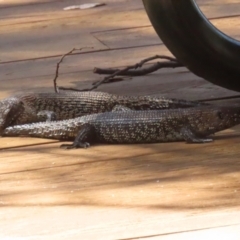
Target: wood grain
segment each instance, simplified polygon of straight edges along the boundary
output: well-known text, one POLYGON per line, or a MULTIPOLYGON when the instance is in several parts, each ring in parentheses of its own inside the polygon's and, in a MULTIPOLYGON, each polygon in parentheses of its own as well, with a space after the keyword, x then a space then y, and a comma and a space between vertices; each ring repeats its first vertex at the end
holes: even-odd
MULTIPOLYGON (((216 134, 214 143, 201 145, 191 145, 183 143, 128 145, 97 145, 85 150, 65 151, 59 148, 60 142, 51 140, 31 138, 0 138, 0 239, 168 239, 212 239, 215 235, 225 239, 239 239, 240 220, 239 195, 240 164, 239 157, 240 131, 238 127, 216 134)), ((92 67, 123 67, 155 54, 171 54, 156 36, 143 9, 141 1, 135 0, 106 0, 107 6, 83 11, 62 11, 63 7, 77 4, 75 0, 58 1, 16 0, 0 1, 0 50, 0 97, 6 97, 16 92, 33 91, 53 91, 52 81, 57 63, 61 55, 75 47, 91 46, 93 49, 68 56, 60 67, 59 85, 83 88, 90 86, 92 82, 102 78, 91 73, 92 67)), ((98 90, 121 94, 155 95, 196 100, 204 98, 219 97, 239 94, 211 84, 189 72, 185 67, 176 69, 164 69, 153 74, 102 86, 98 90)), ((202 10, 215 26, 231 36, 239 39, 239 3, 235 0, 196 0, 202 10)), ((86 2, 79 0, 78 5, 86 2)))

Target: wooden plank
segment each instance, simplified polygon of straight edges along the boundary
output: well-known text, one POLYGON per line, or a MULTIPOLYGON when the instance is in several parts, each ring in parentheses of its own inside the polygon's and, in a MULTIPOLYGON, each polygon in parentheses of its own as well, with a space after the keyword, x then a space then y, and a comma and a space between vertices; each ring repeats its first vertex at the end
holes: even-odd
MULTIPOLYGON (((1 0, 0 3, 0 7, 3 8, 15 6, 17 5, 18 6, 24 5, 24 6, 26 5, 39 4, 39 1, 37 0, 6 0, 8 1, 4 0, 1 0)), ((41 3, 53 2, 57 2, 59 0, 41 0, 41 3)))
MULTIPOLYGON (((240 167, 238 153, 240 131, 238 127, 216 134, 214 143, 201 145, 191 145, 183 143, 150 144, 136 145, 97 145, 85 150, 65 151, 59 148, 60 143, 52 140, 25 138, 1 138, 0 173, 0 226, 0 239, 6 239, 108 239, 157 239, 161 237, 167 239, 206 238, 212 234, 226 234, 227 238, 234 239, 239 236, 240 213, 239 202, 239 179, 240 167)), ((83 12, 79 11, 63 13, 58 9, 63 5, 74 1, 58 1, 54 3, 34 4, 30 6, 5 8, 1 23, 6 25, 0 27, 1 36, 9 37, 1 40, 9 53, 4 59, 19 60, 31 54, 37 56, 37 52, 45 56, 61 53, 67 49, 67 35, 77 38, 78 34, 84 36, 80 44, 86 45, 91 39, 90 31, 96 32, 107 45, 114 47, 111 33, 104 37, 101 31, 138 26, 149 23, 139 1, 109 1, 106 8, 96 9, 83 12), (36 33, 28 43, 29 53, 16 53, 20 49, 26 51, 24 32, 28 36, 36 28, 36 33), (17 39, 7 46, 6 41, 12 37, 17 39), (45 37, 37 42, 37 31, 45 37), (55 48, 53 39, 56 41, 63 38, 55 48), (62 34, 63 25, 69 30, 62 34), (19 31, 24 33, 17 37, 19 31), (18 47, 20 38, 22 46, 18 47), (14 59, 14 51, 18 57, 14 59), (97 15, 98 21, 93 22, 97 15), (129 11, 140 8, 138 11, 129 11)), ((134 36, 146 37, 147 44, 154 44, 153 33, 140 29, 127 38, 127 30, 122 31, 122 37, 115 47, 135 47, 130 49, 111 50, 73 55, 65 59, 60 70, 59 85, 78 87, 87 87, 93 80, 101 78, 88 71, 95 66, 106 67, 116 67, 131 64, 156 53, 170 54, 163 45, 139 47, 133 44, 134 36)), ((212 85, 190 73, 183 68, 172 70, 165 69, 151 75, 136 78, 132 80, 102 86, 98 89, 110 92, 141 95, 146 94, 193 99, 214 96, 224 96, 232 92, 212 85)), ((52 89, 52 80, 59 57, 52 58, 0 64, 1 98, 17 91, 37 90, 48 91, 52 89)), ((237 12, 236 1, 232 0, 220 6, 223 1, 201 1, 213 16, 227 16, 237 12)), ((224 21, 218 25, 233 33, 238 26, 234 20, 224 21)), ((97 49, 107 48, 93 40, 93 46, 97 49)))
POLYGON ((152 26, 147 26, 145 27, 138 27, 127 29, 119 29, 111 31, 105 31, 94 33, 92 34, 103 43, 110 48, 115 48, 124 46, 127 47, 153 45, 162 43, 161 39, 158 36, 152 26))
POLYGON ((35 239, 51 239, 55 240, 70 239, 101 239, 105 240, 120 239, 124 240, 137 239, 161 239, 168 236, 171 239, 209 239, 213 236, 219 237, 221 233, 221 239, 226 240, 230 239, 233 240, 239 240, 239 221, 240 211, 235 209, 230 212, 210 212, 206 214, 196 214, 188 215, 180 212, 176 213, 160 211, 156 209, 146 209, 107 207, 106 208, 82 206, 26 206, 24 207, 5 208, 1 208, 2 220, 5 216, 2 232, 1 230, 0 235, 2 239, 7 238, 20 239, 24 238, 35 239), (187 237, 190 233, 191 238, 179 238, 187 235, 187 237), (215 233, 210 235, 209 230, 215 233), (208 236, 203 236, 204 233, 208 236))
MULTIPOLYGON (((152 27, 144 27, 140 28, 137 28, 103 32, 93 34, 76 32, 75 29, 65 29, 64 36, 62 33, 60 28, 42 28, 40 37, 38 28, 27 33, 23 32, 21 33, 17 31, 10 34, 6 33, 2 43, 5 47, 3 52, 1 54, 1 62, 12 60, 37 58, 50 56, 54 56, 68 52, 70 48, 77 47, 75 48, 91 47, 95 50, 101 50, 109 48, 115 48, 152 45, 161 43, 161 41, 156 34, 152 27)), ((239 26, 239 17, 225 20, 227 19, 220 19, 212 21, 214 25, 227 34, 239 40, 239 35, 236 30, 239 26)), ((88 49, 83 49, 82 52, 90 51, 88 49)))
MULTIPOLYGON (((93 46, 97 49, 104 49, 107 47, 102 45, 99 41, 90 35, 90 31, 95 31, 101 29, 106 23, 113 24, 118 26, 123 14, 121 13, 126 9, 125 0, 121 1, 109 1, 109 4, 105 7, 101 7, 83 11, 63 11, 63 7, 67 4, 74 5, 76 1, 64 1, 52 2, 44 4, 40 4, 42 12, 39 12, 39 4, 34 6, 34 4, 22 7, 16 7, 15 12, 12 8, 0 9, 1 22, 0 25, 0 30, 2 38, 0 38, 0 44, 5 46, 0 56, 0 62, 40 57, 63 54, 67 49, 75 47, 93 46), (93 19, 96 19, 96 16, 99 16, 98 21, 93 24, 93 19), (81 34, 79 31, 79 26, 81 26, 81 34)), ((130 3, 128 11, 136 9, 136 4, 130 3)), ((133 20, 129 22, 125 18, 125 24, 130 24, 133 20)), ((146 13, 143 18, 147 19, 146 13)))
MULTIPOLYGON (((79 33, 76 29, 76 26, 70 28, 62 26, 58 27, 45 26, 37 27, 33 29, 29 29, 22 32, 18 29, 12 29, 10 33, 7 28, 1 31, 5 38, 0 39, 0 43, 5 46, 1 54, 1 61, 18 60, 32 58, 37 58, 60 55, 66 53, 70 48, 77 47, 79 48, 84 47, 92 47, 96 50, 111 48, 116 48, 152 45, 161 43, 161 41, 156 34, 152 27, 141 27, 126 29, 111 31, 104 31, 91 34, 86 32, 79 33), (64 34, 61 32, 64 28, 64 34), (39 36, 39 30, 41 33, 39 36)), ((239 26, 239 17, 234 17, 232 18, 211 20, 214 25, 225 33, 239 40, 239 35, 237 30, 239 26)), ((82 50, 86 52, 90 50, 82 50)))
POLYGON ((4 150, 8 149, 21 148, 32 146, 45 145, 52 143, 57 143, 60 141, 49 139, 31 138, 12 138, 10 139, 6 140, 8 141, 3 141, 1 146, 1 150, 6 149, 4 150))
MULTIPOLYGON (((121 94, 137 94, 142 95, 146 94, 151 95, 164 95, 169 97, 189 99, 198 99, 222 96, 227 96, 237 94, 237 93, 216 86, 203 80, 186 70, 186 67, 174 70, 164 69, 151 75, 134 78, 134 80, 115 83, 102 86, 97 89, 100 91, 106 91, 121 94)), ((79 54, 66 58, 60 69, 60 75, 57 83, 62 86, 68 86, 78 88, 83 88, 90 87, 92 82, 100 79, 103 77, 94 75, 86 70, 95 66, 108 67, 118 67, 119 63, 126 65, 135 63, 146 57, 146 51, 149 57, 159 51, 161 54, 170 55, 164 45, 154 46, 131 49, 124 49, 116 51, 95 52, 90 54, 79 54)), ((2 82, 1 96, 4 97, 17 91, 53 91, 53 84, 52 80, 55 73, 57 58, 52 58, 33 61, 26 61, 14 63, 0 64, 0 70, 2 82)))
MULTIPOLYGON (((110 84, 104 84, 97 89, 97 91, 103 91, 117 94, 151 95, 160 96, 192 100, 196 100, 210 98, 231 96, 234 95, 239 95, 239 93, 222 88, 212 84, 196 76, 188 71, 184 68, 174 69, 164 69, 150 75, 140 77, 136 77, 132 79, 127 79, 121 82, 117 82, 110 84)), ((2 98, 22 92, 37 92, 41 91, 46 92, 53 92, 53 83, 51 74, 46 76, 20 79, 14 79, 10 81, 2 81, 2 85, 0 93, 0 97, 2 98)), ((102 77, 94 74, 90 71, 80 71, 78 72, 60 75, 58 81, 58 86, 71 87, 81 89, 86 88, 90 88, 92 83, 103 78, 102 77)))
MULTIPOLYGON (((149 46, 140 48, 124 49, 114 50, 110 50, 95 52, 88 54, 81 53, 69 56, 65 58, 60 70, 61 73, 72 73, 77 71, 92 70, 95 66, 108 67, 116 67, 120 65, 126 65, 135 63, 144 58, 154 55, 158 52, 162 54, 171 55, 164 45, 160 45, 158 46, 149 46)), ((33 60, 16 62, 12 62, 5 64, 0 64, 0 79, 9 80, 26 78, 39 76, 50 75, 54 76, 57 62, 59 61, 60 57, 52 57, 52 58, 33 60)), ((71 50, 72 46, 68 49, 71 50)))
MULTIPOLYGON (((33 13, 29 16, 29 20, 26 23, 20 24, 23 19, 27 20, 27 16, 22 17, 20 10, 19 17, 14 16, 14 20, 10 17, 13 11, 10 9, 0 9, 0 13, 2 17, 0 28, 1 35, 0 44, 4 46, 4 50, 0 54, 0 62, 11 61, 32 58, 37 58, 63 54, 70 48, 77 47, 92 46, 95 50, 106 49, 106 45, 113 48, 125 46, 142 46, 148 44, 161 43, 153 29, 147 28, 127 30, 125 31, 105 33, 103 31, 122 28, 136 27, 150 25, 149 21, 142 7, 142 3, 134 1, 131 5, 129 9, 126 9, 127 2, 123 1, 120 3, 109 3, 108 7, 78 12, 74 11, 67 12, 60 10, 61 4, 67 4, 62 2, 57 4, 54 2, 43 4, 46 8, 40 9, 47 12, 53 19, 46 20, 45 14, 33 13), (96 15, 101 15, 97 22, 92 23, 96 15), (103 33, 94 34, 91 36, 90 32, 97 32, 102 31, 103 33), (132 14, 133 9, 137 9, 141 9, 132 14), (79 31, 79 26, 81 26, 81 34, 79 31), (40 19, 44 16, 44 22, 40 19), (59 18, 54 18, 56 14, 59 18), (120 4, 121 10, 118 9, 120 4), (102 42, 106 43, 103 46, 102 42)), ((232 36, 239 35, 237 30, 239 19, 222 19, 216 20, 218 26, 232 36)), ((29 9, 25 7, 19 9, 24 11, 22 14, 26 14, 26 11, 30 12, 34 10, 39 11, 37 6, 33 5, 29 5, 29 9)), ((227 8, 233 6, 229 3, 225 12, 231 12, 227 8)))
POLYGON ((211 23, 221 31, 229 36, 238 40, 240 40, 240 34, 237 30, 240 26, 240 17, 233 17, 231 18, 225 19, 221 19, 211 20, 211 23))
POLYGON ((236 0, 232 0, 228 1, 224 0, 195 0, 201 10, 206 16, 208 18, 215 18, 231 16, 238 15, 240 14, 239 9, 239 2, 236 0))
POLYGON ((226 226, 218 227, 214 228, 210 228, 193 230, 184 232, 180 232, 168 234, 159 235, 151 236, 144 237, 145 240, 152 239, 150 240, 159 239, 160 236, 162 240, 175 240, 194 239, 199 240, 206 239, 210 239, 214 236, 221 236, 221 240, 227 240, 230 238, 236 240, 240 239, 239 238, 240 230, 240 225, 236 224, 238 225, 226 226))
MULTIPOLYGON (((105 31, 94 33, 92 34, 103 43, 110 48, 115 48, 124 46, 127 47, 137 46, 152 45, 157 44, 162 42, 157 35, 152 27, 153 26, 146 26, 144 27, 138 27, 134 28, 109 31, 105 31)), ((240 34, 237 30, 240 25, 240 17, 232 17, 225 19, 227 18, 215 19, 211 20, 211 23, 226 34, 236 39, 240 39, 240 34)))
MULTIPOLYGON (((130 11, 139 9, 143 9, 142 1, 134 0, 130 1, 124 0, 107 0, 103 1, 108 5, 104 8, 99 8, 82 11, 62 11, 64 7, 72 5, 76 5, 76 1, 72 0, 63 1, 59 0, 43 1, 35 1, 35 5, 33 0, 9 0, 6 2, 0 3, 1 18, 11 17, 13 14, 12 10, 14 9, 14 16, 21 22, 27 22, 29 16, 34 17, 32 16, 38 17, 38 20, 46 20, 57 19, 61 16, 68 14, 75 17, 80 15, 78 14, 84 14, 96 11, 101 11, 106 9, 110 9, 115 12, 122 11, 130 11), (39 6, 42 9, 39 12, 39 6), (53 16, 51 14, 54 12, 53 16)), ((203 12, 209 17, 219 17, 228 16, 239 15, 238 8, 238 2, 235 0, 228 0, 230 1, 222 0, 195 0, 203 12)), ((82 4, 86 2, 83 0, 79 0, 77 4, 82 4)))
MULTIPOLYGON (((194 229, 208 228, 231 224, 240 224, 238 212, 239 206, 239 159, 236 154, 240 140, 239 136, 240 132, 237 128, 217 135, 215 143, 200 145, 178 143, 131 145, 107 145, 93 146, 87 150, 79 150, 66 151, 58 148, 59 143, 21 148, 10 149, 1 151, 0 171, 1 205, 0 223, 4 221, 4 230, 0 234, 15 236, 36 236, 42 233, 45 237, 53 235, 53 237, 81 236, 87 238, 97 236, 107 239, 145 236, 149 234, 164 234, 176 231, 186 231, 194 229), (235 216, 229 216, 228 221, 221 211, 222 207, 231 211, 235 210, 235 216), (31 225, 28 231, 19 227, 22 223, 31 225), (51 219, 46 218, 48 212, 52 212, 51 219), (50 219, 48 225, 43 219, 50 219), (24 155, 24 160, 18 157, 24 155), (219 215, 213 217, 214 212, 219 215), (71 216, 72 221, 67 220, 71 216), (64 212, 66 217, 62 218, 64 212), (208 216, 203 215, 208 212, 208 216), (63 221, 58 221, 59 217, 63 221)), ((12 138, 0 139, 0 143, 10 141, 12 138)))
POLYGON ((0 39, 0 45, 4 46, 4 50, 0 56, 1 57, 0 62, 10 61, 14 61, 24 59, 40 58, 44 57, 57 56, 64 54, 68 52, 73 48, 81 48, 88 47, 80 52, 90 51, 90 47, 95 50, 107 49, 106 45, 103 44, 98 40, 90 34, 86 33, 81 33, 75 29, 70 29, 62 27, 57 28, 53 28, 46 26, 41 28, 36 27, 36 28, 26 31, 21 32, 17 31, 9 33, 10 32, 5 33, 3 38, 0 39))
MULTIPOLYGON (((0 8, 1 18, 2 20, 0 25, 4 26, 8 24, 11 25, 16 24, 21 25, 24 23, 29 23, 37 21, 52 22, 52 24, 57 23, 60 19, 60 22, 73 19, 78 22, 86 23, 86 21, 81 21, 84 16, 85 17, 92 22, 95 20, 87 17, 96 15, 101 16, 98 21, 107 20, 103 15, 111 16, 113 12, 117 15, 124 11, 130 11, 139 9, 143 10, 143 6, 141 1, 133 0, 130 2, 126 0, 109 0, 103 1, 107 4, 104 6, 84 10, 68 11, 64 11, 63 8, 68 6, 75 5, 79 5, 87 2, 83 0, 79 0, 77 4, 75 0, 59 1, 50 1, 43 3, 38 1, 36 4, 30 4, 16 5, 15 7, 5 8, 0 8)), ((96 20, 96 25, 98 23, 96 20)))

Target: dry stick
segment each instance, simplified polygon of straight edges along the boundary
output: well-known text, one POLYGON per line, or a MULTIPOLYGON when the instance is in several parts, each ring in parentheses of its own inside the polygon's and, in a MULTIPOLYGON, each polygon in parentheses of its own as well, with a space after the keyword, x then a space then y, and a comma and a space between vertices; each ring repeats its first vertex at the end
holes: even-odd
MULTIPOLYGON (((146 72, 145 74, 150 73, 159 69, 163 67, 178 67, 183 66, 182 64, 178 63, 178 61, 174 58, 168 56, 160 55, 155 55, 155 56, 144 59, 140 62, 136 64, 132 65, 120 70, 118 69, 113 70, 113 71, 111 74, 111 75, 105 77, 101 80, 93 83, 93 87, 84 89, 67 88, 63 87, 60 87, 57 89, 62 90, 82 91, 91 91, 95 89, 104 83, 108 83, 116 76, 123 75, 128 75, 129 70, 134 69, 140 68, 147 62, 156 59, 166 59, 170 61, 168 62, 159 62, 153 66, 152 66, 149 68, 141 71, 146 72)), ((144 75, 144 74, 145 73, 141 74, 144 75)))
MULTIPOLYGON (((155 55, 157 56, 155 56, 145 59, 138 64, 141 65, 141 66, 148 61, 153 60, 158 58, 167 59, 171 61, 169 62, 158 62, 153 65, 149 67, 144 69, 136 70, 130 71, 132 70, 126 71, 122 71, 118 69, 110 69, 94 68, 94 73, 101 74, 112 74, 116 72, 117 71, 119 72, 118 76, 139 76, 148 74, 158 70, 162 68, 167 68, 172 67, 170 68, 180 67, 184 66, 184 65, 178 62, 177 59, 167 56, 155 55)), ((232 99, 236 99, 240 98, 240 95, 234 95, 236 96, 231 96, 216 98, 212 98, 197 100, 200 102, 206 102, 215 101, 232 99)))
MULTIPOLYGON (((121 72, 123 73, 118 74, 118 76, 141 76, 149 74, 158 70, 162 68, 175 68, 184 66, 184 65, 178 62, 168 62, 164 61, 166 62, 158 62, 148 67, 142 69, 136 70, 130 70, 126 72, 121 72)), ((108 69, 98 68, 94 68, 93 72, 97 74, 105 74, 107 75, 112 74, 117 71, 120 71, 120 69, 108 69)))
MULTIPOLYGON (((132 71, 130 70, 126 72, 121 73, 121 76, 140 76, 148 74, 156 71, 162 68, 168 68, 183 67, 184 65, 178 62, 176 58, 171 57, 163 55, 155 55, 155 56, 148 58, 147 58, 143 60, 139 63, 139 67, 141 67, 147 62, 157 59, 166 59, 170 61, 166 62, 158 62, 147 68, 139 70, 134 70, 132 71)), ((118 69, 108 69, 98 68, 94 68, 93 72, 99 74, 112 74, 120 70, 118 69)))
POLYGON ((59 90, 65 90, 80 91, 80 92, 83 91, 91 91, 95 89, 103 83, 107 82, 110 78, 111 79, 119 74, 119 73, 127 71, 130 69, 132 69, 136 67, 136 65, 127 67, 124 69, 117 71, 109 76, 103 78, 103 80, 99 81, 96 82, 92 84, 93 86, 94 87, 83 89, 68 88, 62 87, 58 87, 59 90))
POLYGON ((63 54, 61 58, 57 64, 56 70, 55 72, 55 76, 53 80, 54 86, 54 90, 57 94, 59 92, 59 88, 57 86, 57 79, 59 75, 59 69, 60 65, 65 57, 68 55, 72 54, 73 52, 77 50, 80 51, 83 49, 92 49, 92 47, 85 47, 81 48, 73 48, 72 50, 65 54, 63 54))
MULTIPOLYGON (((95 86, 91 89, 85 89, 81 90, 73 88, 57 87, 56 85, 56 81, 58 76, 58 72, 60 64, 66 56, 72 53, 73 51, 77 50, 81 50, 84 48, 78 49, 73 48, 71 51, 63 55, 59 62, 57 63, 57 67, 55 76, 54 81, 55 92, 58 92, 58 89, 64 90, 79 91, 88 91, 96 88, 101 84, 98 83, 104 83, 104 80, 110 80, 114 77, 118 75, 125 76, 125 75, 132 76, 138 76, 150 73, 156 71, 161 68, 173 67, 179 67, 184 66, 175 59, 167 56, 161 56, 157 55, 143 60, 139 63, 121 70, 119 69, 106 69, 94 68, 100 71, 106 71, 106 74, 112 74, 109 76, 104 78, 102 81, 93 83, 93 85, 97 83, 97 87, 95 86), (145 63, 148 61, 156 59, 157 58, 167 59, 171 62, 158 62, 148 68, 138 70, 128 71, 132 69, 140 67, 145 63)), ((225 97, 215 98, 204 99, 198 100, 199 102, 214 101, 231 99, 235 99, 240 98, 240 95, 237 95, 233 96, 229 96, 225 97)))
MULTIPOLYGON (((176 62, 178 65, 177 59, 167 56, 163 55, 157 55, 144 59, 135 65, 129 66, 121 70, 117 69, 109 76, 104 78, 103 80, 99 81, 93 83, 94 87, 96 85, 100 85, 103 83, 108 83, 116 76, 122 75, 123 74, 126 76, 125 74, 128 74, 129 70, 141 68, 144 64, 152 60, 159 59, 166 59, 170 61, 171 62, 159 62, 157 63, 158 67, 157 69, 155 64, 153 67, 153 71, 150 66, 150 71, 146 70, 145 69, 146 74, 157 70, 163 67, 168 67, 170 64, 171 68, 173 63, 173 65, 175 64, 176 66, 176 62)), ((140 71, 138 70, 133 70, 136 71, 140 71)), ((181 66, 183 66, 182 64, 181 66)), ((174 67, 176 67, 175 65, 174 67)))

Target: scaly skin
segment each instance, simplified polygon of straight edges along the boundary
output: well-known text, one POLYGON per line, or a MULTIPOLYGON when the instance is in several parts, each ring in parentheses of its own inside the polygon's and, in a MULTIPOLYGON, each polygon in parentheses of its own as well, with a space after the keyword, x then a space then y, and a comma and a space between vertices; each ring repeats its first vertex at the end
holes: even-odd
POLYGON ((22 125, 8 127, 3 133, 4 136, 17 136, 22 135, 26 136, 64 140, 70 140, 75 139, 74 144, 66 146, 70 148, 85 147, 90 145, 84 141, 91 142, 122 143, 149 143, 181 141, 184 140, 188 142, 203 143, 212 141, 212 139, 207 139, 208 136, 217 132, 234 126, 240 123, 240 107, 229 106, 221 107, 205 106, 207 107, 201 107, 170 110, 132 111, 110 112, 88 115, 73 119, 60 121, 55 121, 50 123, 46 122, 22 125))
POLYGON ((89 114, 111 111, 115 106, 120 105, 127 107, 134 110, 152 110, 174 108, 179 108, 194 107, 204 105, 203 103, 172 99, 168 99, 161 97, 139 96, 123 96, 99 92, 74 92, 66 91, 68 92, 54 93, 32 93, 11 97, 0 101, 0 132, 8 126, 12 126, 22 124, 38 122, 49 120, 62 120, 74 118, 89 114))

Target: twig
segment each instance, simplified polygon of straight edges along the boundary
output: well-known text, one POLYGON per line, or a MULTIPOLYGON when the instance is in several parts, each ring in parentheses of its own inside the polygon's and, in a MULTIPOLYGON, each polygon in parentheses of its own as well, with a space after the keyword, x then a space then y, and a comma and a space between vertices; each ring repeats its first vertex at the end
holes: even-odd
MULTIPOLYGON (((158 70, 162 68, 173 68, 180 67, 184 66, 184 65, 178 62, 177 59, 169 56, 161 55, 157 55, 144 59, 140 62, 132 66, 126 68, 122 70, 118 69, 106 69, 96 68, 94 69, 94 73, 103 74, 110 74, 109 79, 105 80, 101 83, 109 83, 113 81, 113 77, 118 76, 140 76, 148 74, 158 70), (170 61, 160 62, 158 62, 154 64, 147 68, 136 70, 138 68, 140 68, 146 63, 150 61, 157 59, 166 59, 170 61), (136 69, 134 70, 130 70, 132 69, 136 69)), ((94 82, 93 85, 95 85, 99 82, 94 82)))
MULTIPOLYGON (((119 73, 127 71, 130 69, 132 69, 136 67, 138 65, 136 64, 137 65, 127 67, 124 69, 117 71, 109 76, 105 77, 101 80, 93 83, 93 87, 84 89, 79 89, 71 88, 72 91, 91 91, 95 89, 101 85, 102 84, 109 81, 111 79, 118 75, 119 73)), ((59 90, 71 90, 68 88, 62 87, 58 87, 59 90)))
MULTIPOLYGON (((145 74, 155 71, 163 67, 169 67, 170 64, 173 68, 176 67, 184 66, 180 63, 174 58, 168 56, 160 55, 155 55, 155 56, 144 59, 138 63, 127 67, 123 69, 115 69, 111 74, 111 75, 105 77, 101 80, 93 83, 91 88, 81 89, 70 88, 60 87, 57 89, 62 90, 82 91, 91 91, 99 87, 101 84, 106 83, 110 83, 115 76, 119 76, 119 75, 123 76, 124 75, 126 76, 129 71, 129 70, 141 68, 145 63, 155 59, 166 59, 170 61, 168 62, 157 62, 159 63, 153 65, 152 67, 147 69, 143 69, 142 72, 146 72, 145 74)), ((141 74, 144 75, 144 74, 145 73, 141 74)), ((133 72, 135 71, 130 71, 133 72)))
MULTIPOLYGON (((158 70, 162 68, 173 68, 180 67, 184 66, 184 65, 178 62, 177 59, 167 56, 162 55, 158 55, 144 59, 138 63, 131 66, 129 66, 123 69, 108 69, 94 68, 94 73, 101 74, 110 74, 109 76, 105 77, 100 81, 99 81, 92 83, 93 87, 84 89, 80 89, 63 87, 57 87, 56 81, 58 77, 60 64, 61 64, 64 58, 72 53, 76 50, 82 51, 80 50, 87 48, 93 48, 91 47, 85 47, 79 49, 75 48, 63 55, 57 64, 55 76, 53 82, 54 80, 54 88, 56 93, 58 93, 60 89, 61 90, 80 91, 91 91, 95 89, 99 86, 104 83, 109 83, 113 81, 120 81, 125 80, 120 78, 118 79, 112 79, 116 76, 139 76, 148 74, 158 70), (159 58, 162 59, 166 59, 170 61, 166 62, 168 61, 162 62, 158 62, 154 64, 147 68, 136 70, 137 68, 141 68, 145 63, 159 58)), ((240 95, 236 95, 234 96, 229 96, 225 97, 215 98, 203 99, 197 101, 199 102, 205 102, 223 100, 240 98, 240 95)))
POLYGON ((72 50, 65 54, 63 54, 61 58, 57 64, 56 70, 55 72, 55 76, 53 80, 54 86, 54 90, 57 94, 59 92, 59 88, 57 86, 57 79, 59 75, 59 69, 60 65, 65 57, 68 55, 72 54, 73 52, 77 50, 80 51, 83 49, 92 49, 92 47, 85 47, 81 48, 73 48, 72 50))
MULTIPOLYGON (((151 66, 136 70, 130 70, 126 72, 121 72, 123 73, 118 74, 118 76, 141 76, 149 74, 158 70, 162 68, 175 68, 184 66, 181 63, 177 62, 158 62, 156 63, 151 65, 151 66)), ((120 70, 121 69, 110 69, 94 68, 93 72, 97 74, 104 74, 108 75, 120 70)))
MULTIPOLYGON (((157 68, 155 67, 158 66, 158 68, 157 69, 162 68, 162 64, 164 68, 165 67, 173 63, 176 64, 174 65, 179 64, 176 59, 168 56, 160 55, 157 55, 144 59, 138 63, 131 66, 129 66, 121 70, 120 69, 116 69, 112 74, 104 78, 103 80, 95 82, 93 84, 94 88, 96 85, 97 87, 102 84, 111 82, 111 81, 115 76, 124 75, 128 74, 130 69, 135 69, 134 71, 136 71, 136 69, 141 68, 144 64, 152 60, 159 59, 166 59, 170 61, 171 62, 163 62, 163 64, 160 62, 153 66, 155 68, 152 70, 151 68, 149 72, 149 73, 154 71, 153 70, 157 68)), ((147 72, 144 74, 147 74, 148 72, 147 68, 146 70, 142 69, 143 72, 147 72)))

